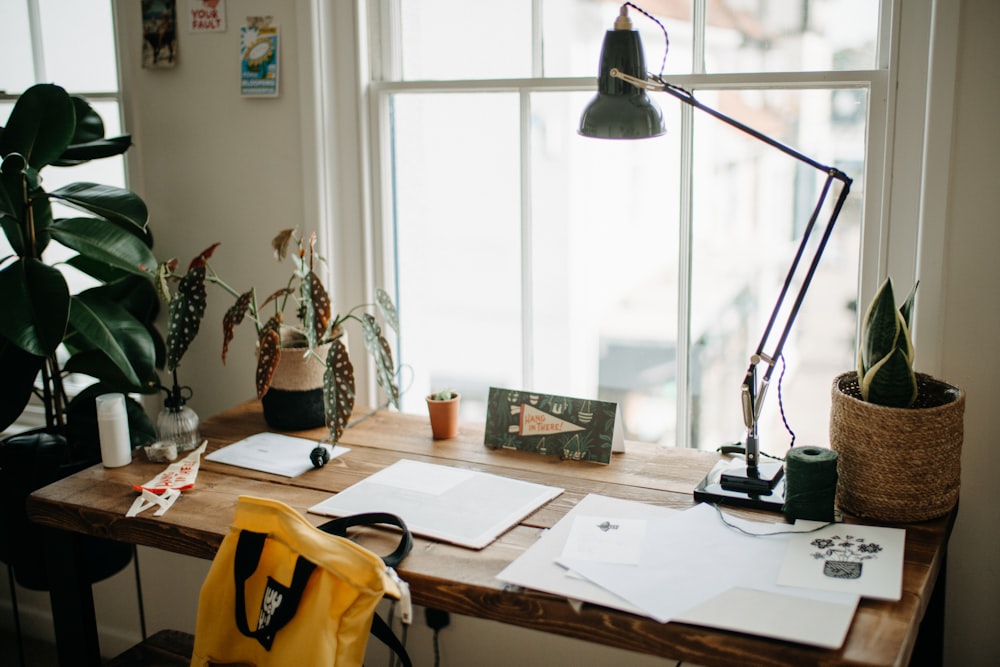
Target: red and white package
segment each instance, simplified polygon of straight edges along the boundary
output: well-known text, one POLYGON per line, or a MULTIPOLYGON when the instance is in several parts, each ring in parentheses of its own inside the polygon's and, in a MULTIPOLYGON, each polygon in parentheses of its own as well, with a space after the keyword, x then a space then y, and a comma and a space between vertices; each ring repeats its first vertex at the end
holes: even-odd
POLYGON ((133 485, 134 489, 140 492, 144 490, 157 494, 162 494, 169 490, 174 489, 178 491, 188 489, 193 487, 199 471, 201 456, 207 448, 207 441, 204 441, 199 447, 189 453, 186 457, 171 464, 161 473, 141 486, 133 485))

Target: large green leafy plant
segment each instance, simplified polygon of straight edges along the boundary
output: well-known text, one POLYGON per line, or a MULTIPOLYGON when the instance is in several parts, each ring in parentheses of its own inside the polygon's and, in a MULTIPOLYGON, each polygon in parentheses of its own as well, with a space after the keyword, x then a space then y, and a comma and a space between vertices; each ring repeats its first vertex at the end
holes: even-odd
POLYGON ((282 231, 270 242, 277 261, 291 260, 293 269, 286 283, 260 302, 255 288, 240 292, 225 282, 213 268, 210 260, 219 244, 214 244, 195 257, 184 274, 176 273, 177 260, 160 263, 157 282, 162 296, 170 304, 167 340, 167 369, 174 369, 199 331, 206 308, 206 283, 216 284, 236 300, 223 318, 222 360, 225 364, 229 345, 235 335, 235 327, 246 320, 253 322, 257 339, 256 390, 259 399, 268 392, 282 353, 304 354, 324 366, 323 405, 331 440, 337 442, 348 422, 355 404, 355 382, 353 366, 341 331, 351 319, 361 325, 364 346, 374 360, 378 385, 385 391, 389 403, 399 408, 399 393, 391 348, 382 331, 382 322, 399 334, 398 314, 389 296, 384 290, 376 289, 376 304, 360 304, 342 313, 333 313, 330 296, 317 272, 320 259, 315 250, 315 233, 304 239, 294 227, 282 231), (325 356, 319 352, 327 343, 331 344, 325 356), (285 318, 287 308, 293 310, 294 318, 285 318), (298 341, 293 352, 288 338, 298 341), (172 294, 169 286, 175 282, 177 287, 172 294))
POLYGON ((16 421, 34 392, 43 400, 47 429, 73 436, 74 406, 80 405, 81 421, 93 422, 93 396, 106 391, 151 393, 160 387, 156 374, 158 338, 152 325, 158 306, 153 282, 158 264, 151 250, 152 239, 147 228, 147 207, 139 196, 125 189, 81 181, 46 191, 42 169, 69 166, 124 153, 132 143, 128 135, 106 138, 102 119, 87 102, 52 84, 39 84, 28 89, 18 99, 0 133, 0 223, 12 252, 0 256, 0 363, 4 375, 0 388, 0 431, 16 421), (65 385, 66 376, 75 372, 98 380, 69 403, 65 385), (85 273, 94 286, 72 294, 63 271, 69 267, 85 273), (72 214, 56 218, 53 205, 59 203, 72 214), (74 252, 57 253, 59 244, 74 252))
POLYGON ((916 375, 913 368, 914 350, 910 333, 910 323, 917 284, 915 284, 901 307, 896 308, 891 279, 887 278, 870 303, 863 320, 858 359, 858 382, 863 400, 888 407, 911 407, 916 400, 918 391, 916 375))

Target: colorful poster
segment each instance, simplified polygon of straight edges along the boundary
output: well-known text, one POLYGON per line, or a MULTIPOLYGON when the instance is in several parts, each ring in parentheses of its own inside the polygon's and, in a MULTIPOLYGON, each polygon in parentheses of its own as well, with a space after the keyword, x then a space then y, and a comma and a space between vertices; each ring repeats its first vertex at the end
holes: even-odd
POLYGON ((143 68, 173 68, 177 62, 176 9, 175 0, 142 0, 143 43, 142 64, 143 68))
POLYGON ((513 449, 557 456, 563 459, 592 461, 605 464, 609 463, 613 451, 624 451, 624 442, 617 404, 603 401, 567 397, 491 387, 489 391, 484 445, 494 449, 513 449))
POLYGON ((245 96, 264 97, 276 97, 279 93, 279 27, 271 23, 272 17, 265 17, 247 17, 247 24, 241 28, 241 94, 245 96))
POLYGON ((190 32, 225 32, 226 28, 225 0, 189 0, 189 7, 188 24, 190 32))

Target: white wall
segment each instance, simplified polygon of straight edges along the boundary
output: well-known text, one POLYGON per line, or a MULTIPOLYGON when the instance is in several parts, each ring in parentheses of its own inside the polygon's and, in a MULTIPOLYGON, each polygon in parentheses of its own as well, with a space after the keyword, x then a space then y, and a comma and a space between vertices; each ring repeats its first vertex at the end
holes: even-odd
MULTIPOLYGON (((223 241, 214 263, 238 290, 257 284, 263 292, 286 276, 269 256, 267 243, 275 231, 286 226, 315 227, 304 193, 302 148, 311 131, 302 124, 312 102, 309 63, 302 63, 306 6, 289 0, 241 0, 229 2, 229 32, 215 35, 191 35, 181 30, 179 63, 175 70, 150 71, 139 68, 139 2, 117 2, 123 40, 123 83, 127 96, 127 125, 137 144, 129 154, 130 166, 143 179, 132 183, 149 204, 158 257, 178 256, 184 261, 214 241, 223 241), (271 14, 283 27, 281 95, 277 100, 241 99, 238 92, 238 24, 250 14, 271 14)), ((968 391, 961 508, 950 551, 946 627, 946 665, 994 665, 1000 657, 1000 634, 993 628, 1000 615, 1000 571, 994 558, 1000 553, 1000 536, 995 519, 1000 490, 994 479, 1000 467, 1000 450, 992 439, 1000 432, 1000 412, 992 402, 999 399, 1000 279, 1000 192, 995 161, 1000 149, 996 111, 1000 106, 1000 4, 992 0, 962 0, 954 124, 936 131, 952 132, 952 167, 946 211, 943 346, 927 353, 940 361, 942 377, 968 391)), ((590 665, 664 663, 489 623, 462 618, 444 633, 444 664, 482 664, 489 655, 499 664, 537 664, 540 651, 564 651, 562 664, 590 665)), ((194 408, 202 415, 211 414, 252 396, 252 336, 239 334, 228 367, 220 366, 217 330, 225 305, 218 291, 211 293, 205 332, 196 340, 181 367, 181 381, 195 388, 194 408)), ((197 590, 208 563, 143 549, 142 563, 149 628, 193 629, 197 590)), ((139 632, 130 613, 115 614, 116 601, 133 599, 128 571, 99 587, 98 600, 105 649, 110 653, 139 632)), ((30 596, 21 602, 32 632, 44 633, 45 596, 30 596)), ((429 664, 431 657, 426 629, 413 635, 419 664, 429 664)))
POLYGON ((1000 569, 996 562, 1000 544, 997 516, 1000 492, 996 474, 1000 467, 1000 451, 996 439, 1000 430, 1000 352, 996 346, 1000 336, 1000 179, 996 161, 1000 146, 1000 132, 995 113, 1000 103, 1000 4, 993 0, 962 0, 952 155, 952 170, 947 215, 943 326, 942 375, 967 391, 960 508, 949 556, 946 628, 946 652, 949 665, 990 665, 1000 663, 1000 635, 995 628, 1000 615, 1000 569))

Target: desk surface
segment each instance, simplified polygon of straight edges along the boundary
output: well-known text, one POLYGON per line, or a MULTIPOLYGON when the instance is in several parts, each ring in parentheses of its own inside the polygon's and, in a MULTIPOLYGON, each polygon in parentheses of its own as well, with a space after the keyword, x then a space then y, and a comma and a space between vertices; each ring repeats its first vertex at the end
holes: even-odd
MULTIPOLYGON (((944 559, 954 514, 938 520, 907 526, 902 599, 896 603, 862 599, 842 650, 832 651, 677 623, 666 624, 589 604, 578 614, 563 599, 539 593, 506 591, 496 575, 589 492, 681 509, 693 505, 692 490, 718 459, 717 454, 628 442, 626 454, 615 455, 610 466, 560 460, 516 451, 494 451, 483 447, 483 426, 464 424, 455 440, 433 441, 427 418, 381 410, 346 430, 341 442, 352 451, 321 468, 291 479, 203 460, 196 487, 186 492, 162 518, 148 512, 131 519, 124 516, 136 495, 130 485, 145 483, 164 466, 137 461, 122 468, 106 469, 98 465, 35 492, 28 501, 28 512, 34 522, 65 530, 101 536, 211 560, 228 528, 238 495, 252 495, 282 500, 318 525, 327 518, 306 513, 307 508, 401 458, 458 466, 563 487, 565 491, 480 552, 416 537, 414 549, 399 569, 417 604, 705 665, 907 664, 944 559)), ((267 429, 257 401, 251 401, 203 422, 202 433, 212 450, 267 429)), ((357 539, 380 554, 392 549, 392 535, 366 528, 357 539)), ((322 437, 322 429, 296 435, 322 437)))

